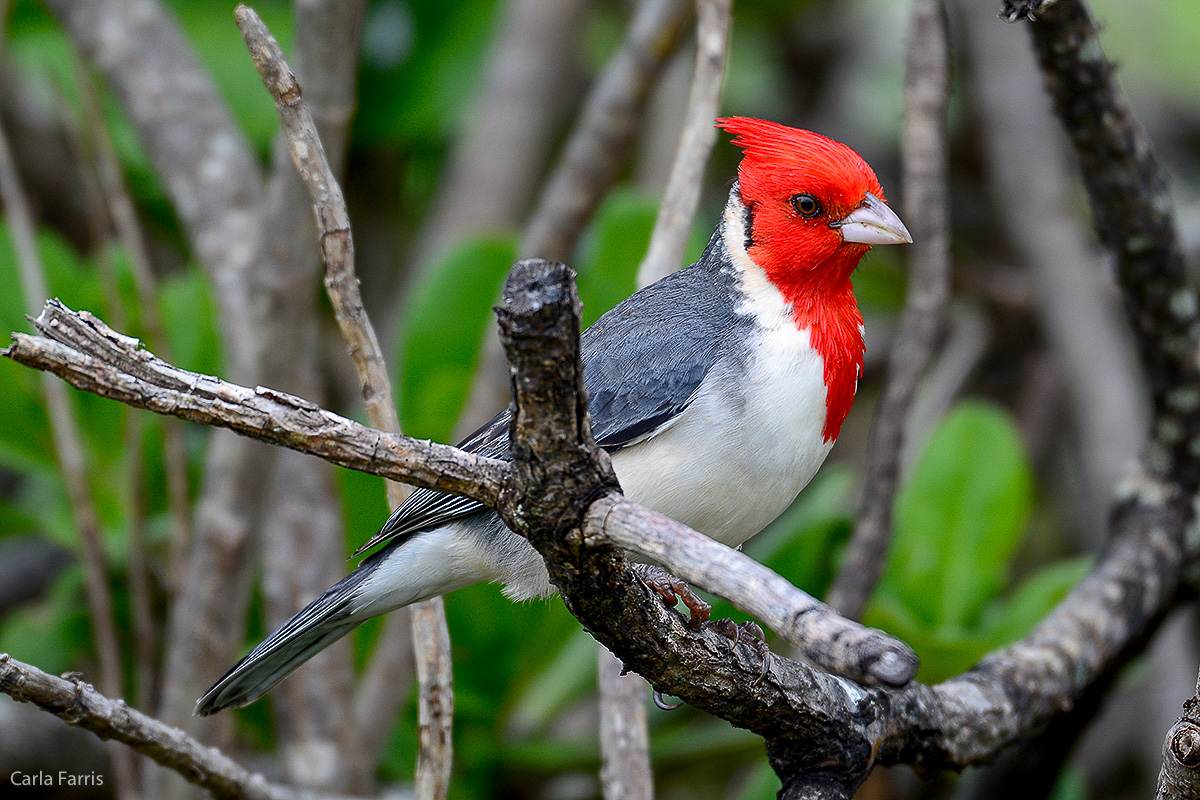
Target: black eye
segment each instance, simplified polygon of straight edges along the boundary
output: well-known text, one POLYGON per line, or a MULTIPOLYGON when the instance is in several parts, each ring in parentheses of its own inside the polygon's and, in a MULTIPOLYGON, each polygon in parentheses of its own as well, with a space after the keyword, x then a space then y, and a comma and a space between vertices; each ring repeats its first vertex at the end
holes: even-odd
POLYGON ((807 219, 811 219, 816 217, 821 214, 822 210, 821 204, 815 197, 810 194, 805 193, 792 196, 791 203, 796 212, 801 216, 807 219))

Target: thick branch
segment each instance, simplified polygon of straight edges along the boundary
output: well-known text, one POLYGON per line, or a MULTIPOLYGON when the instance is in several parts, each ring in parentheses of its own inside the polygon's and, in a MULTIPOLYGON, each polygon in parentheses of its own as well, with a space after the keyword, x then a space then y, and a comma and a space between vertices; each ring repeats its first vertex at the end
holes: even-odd
MULTIPOLYGON (((729 571, 706 563, 703 543, 712 541, 610 494, 616 485, 606 456, 595 447, 587 427, 578 352, 578 304, 568 268, 539 261, 519 263, 510 276, 501 315, 502 338, 514 370, 513 473, 502 494, 500 512, 510 526, 527 536, 546 558, 548 568, 568 607, 603 644, 659 689, 765 735, 795 734, 829 725, 825 709, 806 703, 805 696, 824 699, 825 692, 787 691, 835 680, 793 662, 772 657, 764 678, 758 654, 748 647, 731 649, 727 638, 711 631, 690 631, 680 616, 665 609, 657 595, 638 582, 604 531, 642 530, 647 536, 623 539, 651 560, 666 559, 668 568, 684 567, 705 579, 729 571), (779 701, 797 712, 780 714, 779 701), (681 554, 675 562, 668 555, 672 550, 681 554)), ((823 613, 809 598, 808 604, 788 609, 802 625, 804 616, 821 617, 823 613)), ((749 602, 741 590, 736 602, 749 602)))
POLYGON ((611 495, 593 503, 584 522, 584 533, 589 541, 602 542, 643 553, 675 575, 698 586, 723 585, 723 595, 737 607, 780 634, 809 661, 823 669, 868 684, 903 686, 912 680, 918 666, 917 657, 908 646, 875 629, 866 628, 843 617, 828 606, 809 596, 769 569, 738 552, 646 508, 611 495))
POLYGON ((1158 780, 1156 800, 1200 800, 1200 681, 1198 681, 1196 693, 1185 702, 1181 718, 1167 733, 1163 746, 1162 766, 1158 780))
MULTIPOLYGON (((76 387, 137 407, 235 431, 249 437, 314 455, 334 464, 469 497, 522 516, 509 520, 520 530, 536 517, 560 520, 567 512, 588 535, 577 544, 606 552, 614 544, 664 566, 755 615, 802 648, 817 664, 869 683, 904 684, 916 667, 908 647, 884 635, 846 620, 749 558, 648 510, 612 495, 589 507, 592 499, 617 486, 609 468, 590 464, 594 458, 607 458, 583 443, 587 409, 579 393, 547 384, 546 368, 561 382, 564 368, 579 352, 565 343, 544 351, 546 336, 556 341, 569 335, 561 323, 552 326, 554 308, 537 306, 545 328, 523 332, 537 353, 518 362, 525 394, 539 397, 538 404, 517 415, 517 423, 540 431, 540 415, 550 415, 554 426, 534 435, 524 446, 537 454, 535 472, 521 480, 573 487, 582 493, 585 503, 575 508, 576 495, 561 492, 531 501, 525 490, 516 491, 511 464, 466 453, 451 446, 380 432, 320 408, 303 399, 263 387, 250 389, 169 365, 87 312, 74 313, 57 301, 50 301, 34 324, 50 339, 17 333, 4 355, 27 365, 53 372, 76 387), (555 453, 571 453, 567 464, 556 464, 555 453)), ((547 281, 530 289, 527 300, 545 288, 559 290, 547 281)), ((578 314, 574 314, 574 337, 578 337, 578 314)), ((556 273, 561 281, 569 272, 556 273)))
POLYGON ((1059 0, 1041 7, 1029 28, 1053 104, 1075 149, 1093 213, 1093 223, 1099 237, 1116 258, 1118 275, 1154 403, 1154 429, 1145 464, 1155 475, 1169 478, 1190 494, 1200 486, 1200 393, 1200 364, 1196 331, 1200 322, 1200 300, 1187 279, 1184 255, 1177 235, 1167 176, 1155 159, 1146 136, 1133 117, 1098 38, 1098 28, 1083 0, 1059 0))

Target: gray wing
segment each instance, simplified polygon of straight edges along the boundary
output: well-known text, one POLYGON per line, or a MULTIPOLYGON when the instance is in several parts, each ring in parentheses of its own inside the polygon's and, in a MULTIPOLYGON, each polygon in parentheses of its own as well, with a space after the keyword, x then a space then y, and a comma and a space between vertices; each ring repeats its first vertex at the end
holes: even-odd
MULTIPOLYGON (((722 357, 734 357, 730 343, 747 341, 751 319, 733 309, 732 275, 720 266, 729 260, 720 237, 716 234, 699 262, 639 291, 600 318, 582 334, 581 351, 593 434, 598 444, 611 452, 637 441, 685 410, 710 368, 722 357), (665 320, 661 312, 671 309, 665 320)), ((356 555, 385 542, 410 535, 486 509, 479 501, 418 487, 389 518, 378 534, 357 551, 356 555)), ((461 449, 494 458, 509 459, 509 413, 507 408, 460 444, 461 449)))
MULTIPOLYGON (((484 505, 473 499, 425 488, 416 488, 389 517, 379 532, 354 552, 354 557, 392 539, 405 537, 424 529, 429 529, 486 509, 484 505)), ((506 409, 460 443, 460 449, 487 457, 509 460, 509 411, 506 409)))

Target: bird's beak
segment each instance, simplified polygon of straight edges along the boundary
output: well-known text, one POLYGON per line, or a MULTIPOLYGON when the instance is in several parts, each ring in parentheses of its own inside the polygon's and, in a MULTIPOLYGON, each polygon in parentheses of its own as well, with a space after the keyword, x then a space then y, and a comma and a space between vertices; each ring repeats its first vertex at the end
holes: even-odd
POLYGON ((845 242, 873 245, 900 244, 913 242, 912 237, 900 219, 884 201, 868 192, 861 205, 841 220, 831 223, 831 227, 838 229, 841 233, 845 242))

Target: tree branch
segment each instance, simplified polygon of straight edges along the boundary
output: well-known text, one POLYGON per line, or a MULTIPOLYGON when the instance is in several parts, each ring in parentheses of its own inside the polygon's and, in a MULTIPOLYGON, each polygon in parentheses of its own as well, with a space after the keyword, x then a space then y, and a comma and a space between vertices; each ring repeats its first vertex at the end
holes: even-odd
POLYGON ((842 565, 828 596, 829 603, 850 618, 860 618, 882 573, 892 528, 892 510, 911 407, 920 381, 932 357, 942 325, 950 290, 948 159, 945 140, 945 123, 949 89, 949 47, 946 11, 942 0, 915 0, 907 52, 903 149, 904 216, 913 234, 906 302, 889 360, 888 375, 871 430, 858 519, 842 565))
MULTIPOLYGON (((592 213, 616 178, 656 80, 678 42, 694 7, 691 0, 639 0, 623 41, 589 91, 562 152, 536 202, 520 243, 520 256, 566 261, 592 213)), ((507 399, 508 369, 495 337, 487 337, 468 401, 459 421, 468 431, 489 418, 497 405, 507 399)))
MULTIPOLYGON (((87 459, 77 417, 62 383, 48 381, 44 375, 40 384, 49 419, 54 447, 73 522, 78 532, 87 606, 102 686, 113 695, 124 690, 124 677, 108 570, 108 560, 104 550, 100 518, 89 482, 87 459)), ((44 268, 38 250, 34 223, 14 162, 7 135, 0 127, 0 197, 3 201, 6 221, 12 230, 26 309, 32 312, 47 292, 44 268)), ((133 798, 136 791, 136 766, 125 753, 116 752, 114 756, 118 795, 123 798, 133 798)))
MULTIPOLYGON (((508 345, 529 350, 515 355, 514 465, 479 460, 466 465, 454 449, 368 431, 369 447, 334 446, 329 440, 357 433, 352 422, 268 389, 248 390, 201 376, 167 371, 148 354, 124 360, 126 369, 179 385, 164 391, 145 386, 134 376, 56 343, 17 334, 10 355, 36 362, 28 355, 53 351, 64 374, 122 400, 132 398, 145 407, 198 419, 219 419, 246 432, 323 455, 332 453, 344 464, 445 489, 451 483, 467 494, 468 475, 485 479, 474 495, 495 502, 509 525, 527 536, 543 553, 564 600, 595 637, 659 689, 766 737, 773 762, 799 771, 784 777, 786 785, 808 786, 812 774, 846 776, 840 790, 846 798, 875 762, 960 767, 992 758, 1001 747, 1046 723, 1077 695, 1128 657, 1174 600, 1186 558, 1191 508, 1178 492, 1150 477, 1133 487, 1116 523, 1117 538, 1095 569, 1027 639, 992 656, 973 671, 934 688, 913 684, 901 690, 864 688, 784 658, 772 657, 763 677, 761 659, 751 646, 732 647, 718 632, 690 630, 682 615, 664 607, 658 595, 635 580, 624 558, 597 535, 595 513, 609 505, 608 524, 628 513, 647 514, 622 501, 602 496, 613 480, 604 458, 590 444, 583 403, 578 394, 580 370, 563 368, 577 358, 577 317, 567 326, 550 324, 551 306, 573 308, 574 295, 547 284, 555 275, 534 272, 532 297, 545 290, 556 302, 505 303, 508 345), (449 467, 455 481, 437 479, 441 467, 449 467), (441 463, 419 463, 417 449, 441 463), (552 421, 542 423, 544 405, 552 421)), ((88 321, 78 333, 51 303, 40 327, 88 348, 132 343, 88 321)), ((525 275, 540 262, 524 262, 513 275, 525 275)), ((658 552, 643 545, 643 555, 654 559, 658 552)))
POLYGON ((654 82, 676 44, 693 10, 689 0, 641 0, 620 50, 612 58, 590 91, 560 160, 538 200, 521 245, 522 256, 566 260, 587 219, 616 176, 654 82))
POLYGON ((0 654, 0 691, 20 702, 30 702, 71 724, 93 732, 102 739, 121 742, 208 791, 219 800, 315 800, 319 797, 328 800, 338 800, 326 794, 318 795, 292 790, 266 781, 261 775, 249 772, 213 748, 203 745, 180 730, 166 725, 128 706, 123 701, 107 698, 77 677, 59 678, 11 658, 8 654, 0 654))
POLYGON ((1153 156, 1149 143, 1114 78, 1114 70, 1099 41, 1098 28, 1083 0, 1061 0, 1041 7, 1029 30, 1056 111, 1074 146, 1100 240, 1116 257, 1118 276, 1153 399, 1154 429, 1144 462, 1153 475, 1168 477, 1189 495, 1200 486, 1200 393, 1200 365, 1196 332, 1200 317, 1200 300, 1187 278, 1184 254, 1177 235, 1167 177, 1153 156))
POLYGON ((705 166, 717 137, 713 121, 717 115, 727 60, 729 38, 732 25, 732 0, 701 0, 698 4, 697 48, 694 71, 680 141, 648 249, 637 273, 638 287, 644 287, 680 268, 700 196, 705 166))
POLYGON ((174 367, 142 349, 137 341, 116 332, 88 312, 74 313, 57 301, 50 301, 34 323, 50 339, 14 333, 12 345, 1 354, 26 365, 55 373, 75 387, 140 408, 230 430, 253 439, 315 455, 334 464, 469 497, 494 506, 508 466, 505 462, 476 456, 446 445, 381 432, 320 408, 296 396, 261 387, 253 389, 174 367))
MULTIPOLYGON (((300 88, 279 46, 255 12, 242 4, 235 11, 240 30, 264 83, 275 100, 293 161, 312 199, 325 267, 325 284, 338 325, 356 367, 369 422, 378 429, 399 435, 400 424, 381 348, 364 306, 354 266, 354 249, 347 206, 300 88)), ((414 651, 417 657, 420 738, 416 782, 420 800, 434 800, 446 796, 452 764, 453 689, 448 630, 441 598, 435 598, 418 605, 412 613, 414 651)), ((389 507, 396 509, 407 494, 406 486, 387 482, 389 507)))

